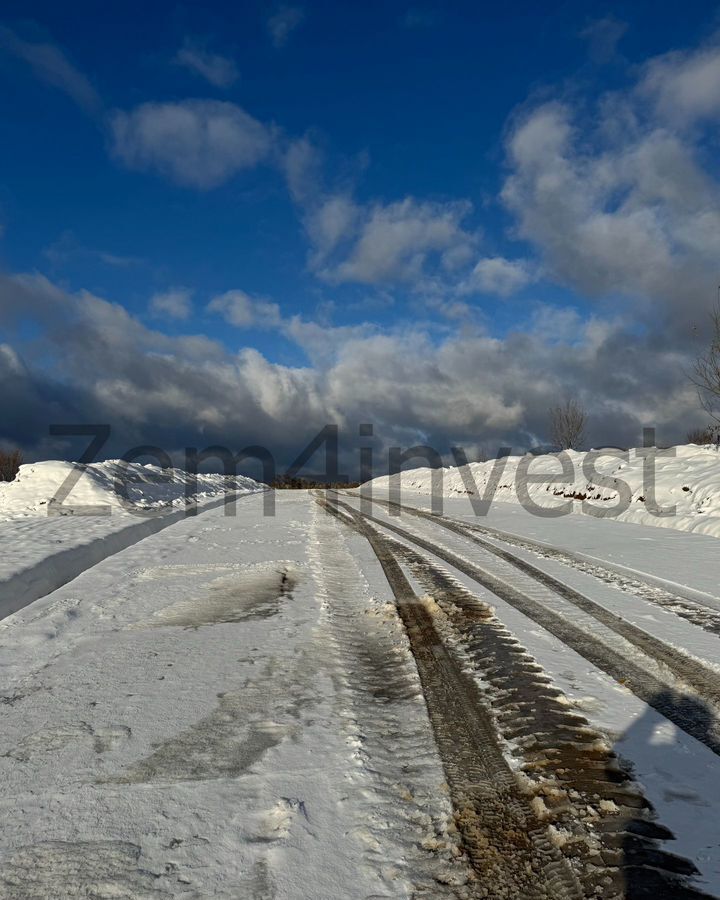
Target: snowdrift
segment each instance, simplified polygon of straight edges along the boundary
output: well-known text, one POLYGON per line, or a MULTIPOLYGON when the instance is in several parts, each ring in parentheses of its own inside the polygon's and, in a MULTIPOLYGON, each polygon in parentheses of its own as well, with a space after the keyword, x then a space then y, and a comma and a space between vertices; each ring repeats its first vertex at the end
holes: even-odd
POLYGON ((443 497, 483 499, 523 504, 528 509, 527 498, 538 507, 548 509, 567 504, 570 511, 628 522, 670 528, 720 537, 720 452, 711 447, 685 445, 658 452, 654 460, 654 480, 644 475, 645 451, 630 449, 624 459, 604 454, 612 451, 566 452, 564 462, 557 453, 531 457, 510 456, 505 459, 439 469, 420 468, 403 472, 401 476, 382 476, 364 484, 360 491, 370 489, 380 497, 390 491, 429 495, 432 491, 433 472, 439 484, 439 492, 443 497), (494 494, 490 482, 494 471, 497 482, 494 494), (671 514, 657 515, 658 506, 661 510, 674 509, 671 514), (562 482, 549 483, 550 476, 561 476, 562 482), (547 476, 544 482, 537 483, 537 476, 547 476))
POLYGON ((247 493, 262 490, 265 486, 248 477, 201 474, 194 476, 180 469, 162 469, 155 465, 128 464, 118 460, 84 465, 61 461, 49 461, 22 465, 14 481, 0 484, 0 520, 22 516, 72 515, 74 509, 85 507, 113 513, 152 510, 162 511, 182 508, 191 503, 201 503, 229 492, 247 493), (59 492, 70 475, 77 479, 66 499, 59 503, 59 492))

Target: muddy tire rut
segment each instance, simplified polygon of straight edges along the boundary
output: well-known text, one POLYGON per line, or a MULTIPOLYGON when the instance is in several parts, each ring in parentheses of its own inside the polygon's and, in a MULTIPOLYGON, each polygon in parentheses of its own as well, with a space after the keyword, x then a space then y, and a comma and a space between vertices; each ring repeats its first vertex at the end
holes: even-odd
MULTIPOLYGON (((530 576, 517 565, 519 575, 514 579, 491 563, 495 554, 488 554, 487 561, 470 560, 436 543, 387 521, 365 514, 364 519, 431 554, 473 580, 535 622, 626 688, 678 727, 720 756, 720 735, 715 722, 708 723, 708 717, 699 717, 696 713, 705 701, 717 707, 720 692, 718 675, 708 667, 622 620, 628 630, 608 618, 614 628, 600 621, 601 610, 614 620, 620 618, 559 582, 564 592, 552 589, 546 581, 530 576), (553 594, 581 609, 579 602, 568 599, 572 594, 582 599, 585 613, 590 617, 582 626, 556 610, 552 601, 553 594), (618 637, 619 642, 609 643, 601 628, 618 637), (599 628, 587 626, 593 619, 599 628), (522 590, 516 587, 516 582, 524 585, 522 590)), ((360 515, 352 506, 346 507, 356 515, 360 515)), ((528 565, 518 558, 517 563, 528 565)))
POLYGON ((643 580, 641 574, 633 575, 612 569, 573 553, 485 525, 468 522, 448 516, 432 514, 412 506, 404 506, 396 502, 373 498, 370 502, 427 520, 469 538, 479 535, 488 539, 481 544, 487 548, 515 547, 533 553, 538 557, 554 560, 647 601, 678 616, 712 634, 720 635, 720 611, 705 605, 698 601, 674 593, 658 584, 643 580))
POLYGON ((401 532, 401 536, 438 556, 438 550, 333 498, 330 503, 318 497, 321 507, 367 538, 387 577, 415 659, 432 727, 451 793, 457 826, 477 877, 473 892, 478 897, 526 897, 530 898, 671 896, 680 898, 705 896, 687 880, 695 871, 691 863, 664 851, 659 842, 672 836, 655 822, 651 807, 618 760, 605 738, 576 713, 524 648, 495 617, 490 607, 460 584, 442 566, 379 530, 376 525, 401 532), (413 587, 410 577, 426 594, 421 598, 413 587))

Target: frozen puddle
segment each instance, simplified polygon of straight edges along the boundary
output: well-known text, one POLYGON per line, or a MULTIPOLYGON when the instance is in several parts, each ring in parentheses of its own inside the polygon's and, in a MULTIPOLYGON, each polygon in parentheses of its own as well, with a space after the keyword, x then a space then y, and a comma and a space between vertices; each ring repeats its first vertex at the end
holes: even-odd
MULTIPOLYGON (((207 583, 207 572, 199 579, 198 594, 192 598, 179 600, 161 609, 153 615, 151 620, 140 625, 160 627, 168 626, 196 628, 224 623, 233 623, 255 618, 268 618, 279 613, 283 601, 291 595, 297 583, 297 576, 290 566, 279 566, 275 564, 240 568, 228 568, 230 574, 224 574, 207 583)), ((187 567, 178 566, 143 573, 143 577, 161 577, 161 571, 167 578, 176 578, 186 585, 188 577, 197 576, 197 567, 187 567)))

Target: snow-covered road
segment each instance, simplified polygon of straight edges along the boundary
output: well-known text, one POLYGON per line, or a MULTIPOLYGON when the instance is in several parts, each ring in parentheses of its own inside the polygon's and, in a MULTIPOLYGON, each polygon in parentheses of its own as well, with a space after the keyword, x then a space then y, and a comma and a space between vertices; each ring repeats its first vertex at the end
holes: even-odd
POLYGON ((261 493, 178 522, 95 565, 63 587, 0 622, 0 898, 125 897, 313 898, 634 896, 640 889, 675 897, 720 893, 720 733, 718 729, 720 604, 711 592, 713 561, 702 536, 684 535, 674 572, 694 547, 697 576, 682 597, 656 575, 672 566, 670 541, 658 530, 593 521, 579 560, 561 522, 543 520, 542 543, 563 549, 558 555, 532 544, 534 523, 515 514, 514 540, 469 527, 457 509, 443 522, 378 503, 362 506, 357 496, 278 491, 275 517, 264 516, 261 493), (621 573, 610 558, 617 527, 652 536, 621 573), (700 871, 692 886, 684 877, 694 866, 700 871))

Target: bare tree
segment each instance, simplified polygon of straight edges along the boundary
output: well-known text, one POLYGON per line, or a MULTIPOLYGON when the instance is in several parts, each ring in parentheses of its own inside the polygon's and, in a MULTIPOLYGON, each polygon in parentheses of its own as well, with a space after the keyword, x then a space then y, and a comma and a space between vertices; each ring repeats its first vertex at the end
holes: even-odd
POLYGON ((5 451, 0 449, 0 481, 12 481, 15 477, 19 468, 23 461, 23 453, 19 450, 5 451))
POLYGON ((699 446, 707 445, 713 443, 713 426, 707 426, 703 428, 694 428, 687 432, 686 440, 688 444, 695 444, 699 446))
POLYGON ((583 407, 574 399, 568 399, 562 404, 550 408, 550 432, 553 443, 563 449, 579 449, 584 439, 587 416, 583 407))
POLYGON ((697 358, 691 375, 691 379, 698 389, 698 396, 703 407, 716 422, 720 423, 720 300, 710 314, 711 328, 711 335, 709 347, 697 358))

